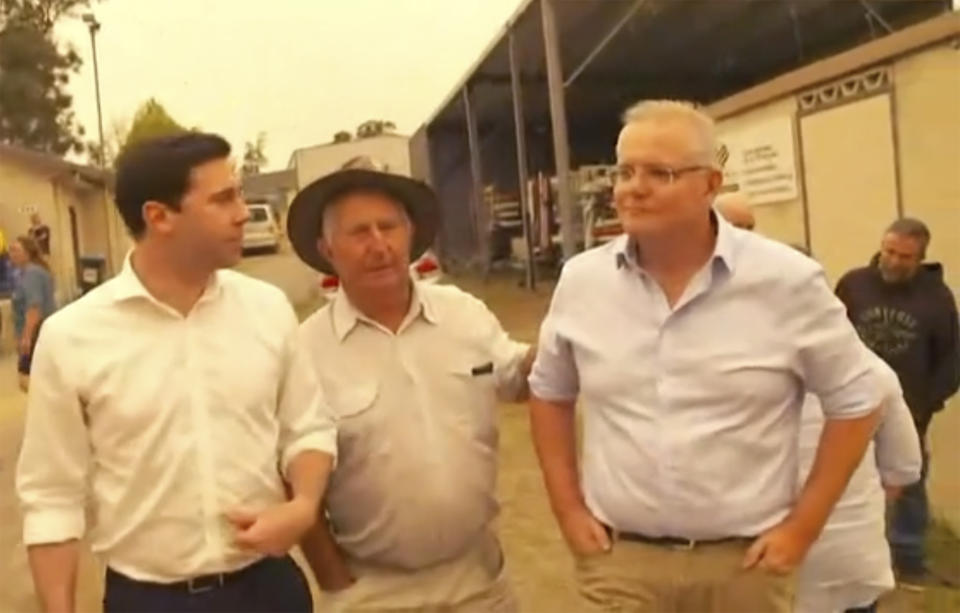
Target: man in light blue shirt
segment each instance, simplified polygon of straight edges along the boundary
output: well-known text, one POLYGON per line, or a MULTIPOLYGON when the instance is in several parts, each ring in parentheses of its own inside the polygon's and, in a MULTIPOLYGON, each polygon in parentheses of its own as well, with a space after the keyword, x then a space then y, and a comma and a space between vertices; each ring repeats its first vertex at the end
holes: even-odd
POLYGON ((868 355, 826 282, 820 266, 789 247, 732 227, 711 210, 723 178, 714 163, 715 139, 712 120, 686 103, 648 100, 629 110, 617 145, 618 173, 613 198, 626 235, 567 262, 541 332, 539 353, 530 379, 532 432, 554 513, 577 562, 580 590, 587 602, 603 610, 659 611, 790 611, 794 571, 817 535, 859 461, 875 428, 882 393, 868 355), (809 392, 819 396, 826 419, 812 472, 800 494, 796 494, 797 439, 802 398, 809 392), (575 452, 574 404, 579 398, 584 412, 582 480, 575 452))

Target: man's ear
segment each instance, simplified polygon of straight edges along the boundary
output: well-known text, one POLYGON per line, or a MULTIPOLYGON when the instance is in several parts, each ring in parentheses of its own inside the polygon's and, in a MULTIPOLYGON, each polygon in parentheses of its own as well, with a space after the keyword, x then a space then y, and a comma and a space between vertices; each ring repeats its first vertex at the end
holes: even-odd
POLYGON ((177 211, 172 210, 169 206, 158 201, 146 201, 142 208, 142 215, 147 228, 153 229, 161 233, 169 233, 173 227, 173 221, 177 211))
POLYGON ((319 252, 323 257, 329 261, 331 261, 331 251, 327 242, 322 236, 318 237, 316 242, 317 248, 319 252))
POLYGON ((724 178, 722 172, 713 168, 709 173, 707 178, 708 180, 708 193, 714 198, 719 194, 723 184, 724 178))

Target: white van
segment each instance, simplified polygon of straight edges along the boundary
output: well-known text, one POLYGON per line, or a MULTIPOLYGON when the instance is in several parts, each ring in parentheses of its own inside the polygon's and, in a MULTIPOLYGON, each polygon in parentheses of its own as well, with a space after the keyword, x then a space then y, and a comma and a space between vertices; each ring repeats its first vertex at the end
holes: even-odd
POLYGON ((265 203, 248 203, 249 218, 244 227, 243 250, 268 250, 273 253, 279 249, 280 233, 276 217, 271 206, 265 203))

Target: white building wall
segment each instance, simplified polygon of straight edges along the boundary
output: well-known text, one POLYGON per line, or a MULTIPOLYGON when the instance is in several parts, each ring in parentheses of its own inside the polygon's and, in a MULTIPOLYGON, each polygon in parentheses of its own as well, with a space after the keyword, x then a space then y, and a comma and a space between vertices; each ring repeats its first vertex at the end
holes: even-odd
POLYGON ((375 137, 355 140, 343 143, 333 143, 296 150, 290 164, 296 171, 298 189, 301 189, 316 179, 335 171, 352 158, 363 155, 369 156, 385 164, 389 171, 407 176, 411 175, 409 140, 407 136, 388 134, 375 137))

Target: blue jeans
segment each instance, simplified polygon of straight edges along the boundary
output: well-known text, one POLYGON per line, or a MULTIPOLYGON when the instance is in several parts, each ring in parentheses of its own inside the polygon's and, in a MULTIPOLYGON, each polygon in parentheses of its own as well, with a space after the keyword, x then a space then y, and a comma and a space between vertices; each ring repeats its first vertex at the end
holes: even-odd
POLYGON ((925 538, 929 517, 928 501, 925 487, 929 466, 929 456, 924 448, 922 469, 920 481, 904 488, 903 492, 894 504, 888 530, 888 537, 891 547, 894 568, 900 573, 909 574, 922 574, 925 568, 925 538))

